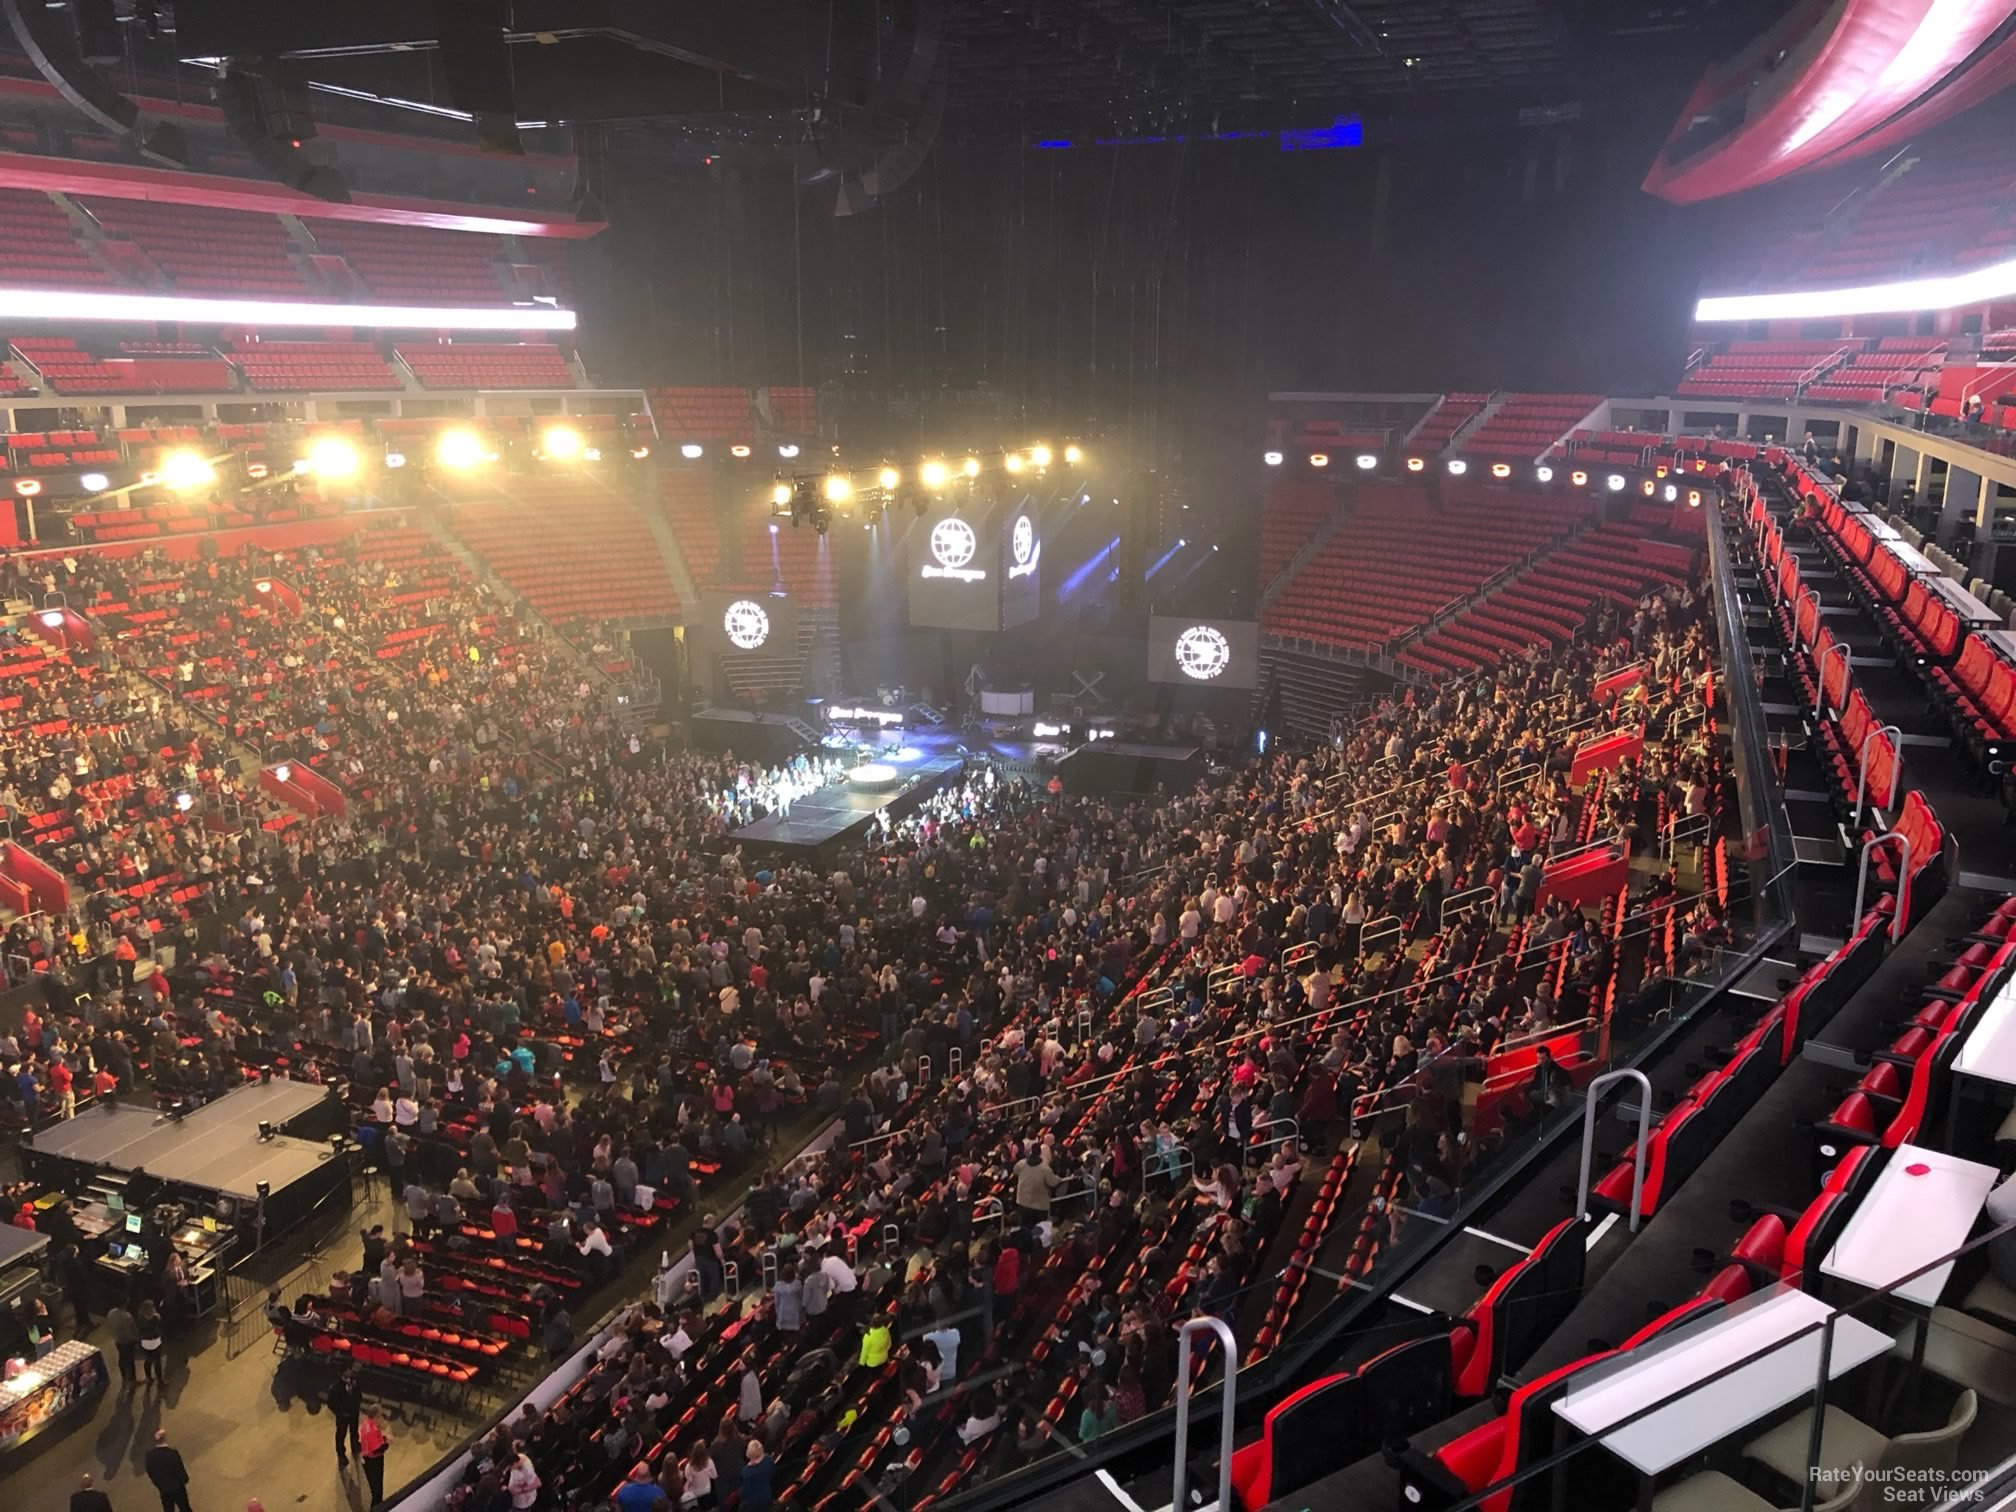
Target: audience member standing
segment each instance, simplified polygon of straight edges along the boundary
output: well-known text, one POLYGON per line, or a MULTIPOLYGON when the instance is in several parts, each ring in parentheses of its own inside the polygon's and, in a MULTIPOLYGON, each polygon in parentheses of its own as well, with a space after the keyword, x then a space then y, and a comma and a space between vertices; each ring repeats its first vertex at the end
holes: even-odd
POLYGON ((189 1474, 180 1452, 169 1445, 167 1430, 156 1430, 153 1445, 145 1455, 144 1470, 160 1496, 163 1512, 192 1512, 188 1497, 189 1474))

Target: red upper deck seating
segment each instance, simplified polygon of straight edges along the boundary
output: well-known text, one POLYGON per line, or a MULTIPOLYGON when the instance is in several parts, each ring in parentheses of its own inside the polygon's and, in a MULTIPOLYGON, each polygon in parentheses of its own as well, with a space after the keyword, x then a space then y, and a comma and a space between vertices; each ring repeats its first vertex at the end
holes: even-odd
POLYGON ((1440 406, 1431 412, 1408 443, 1413 449, 1423 452, 1438 451, 1447 446, 1457 431, 1483 410, 1489 402, 1489 394, 1453 392, 1445 396, 1440 406))
POLYGON ((425 387, 491 389, 575 387, 573 370, 559 348, 548 343, 468 343, 456 344, 399 343, 394 349, 425 387))
POLYGON ((230 391, 234 387, 231 367, 219 358, 151 357, 99 359, 78 346, 72 339, 59 337, 25 337, 16 339, 12 345, 20 357, 38 370, 52 389, 68 393, 192 393, 230 391))
POLYGON ((445 304, 500 305, 512 302, 512 294, 500 274, 499 259, 505 251, 504 239, 492 235, 370 222, 311 220, 308 226, 323 250, 342 254, 362 279, 370 294, 381 299, 445 304))
POLYGON ((225 351, 227 360, 243 374, 248 388, 267 392, 333 390, 394 390, 403 386, 374 343, 359 341, 244 341, 225 351))
POLYGON ((179 292, 298 299, 315 295, 290 256, 291 240, 278 217, 192 205, 117 199, 79 200, 110 236, 131 240, 165 273, 179 292))
POLYGON ((752 401, 749 391, 736 386, 657 388, 647 390, 647 398, 662 434, 672 442, 747 442, 753 439, 752 401))
POLYGON ((1599 404, 1602 396, 1513 394, 1466 440, 1463 450, 1487 456, 1528 459, 1538 456, 1599 404))
POLYGON ((117 279, 85 250, 77 239, 74 226, 61 208, 44 193, 15 189, 0 189, 0 281, 20 287, 58 289, 93 289, 115 286, 117 279))

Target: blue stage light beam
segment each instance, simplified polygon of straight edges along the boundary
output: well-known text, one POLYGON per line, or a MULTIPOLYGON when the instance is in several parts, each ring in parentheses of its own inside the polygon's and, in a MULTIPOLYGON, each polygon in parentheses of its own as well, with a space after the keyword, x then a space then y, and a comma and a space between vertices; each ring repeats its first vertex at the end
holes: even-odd
POLYGON ((1117 550, 1120 544, 1120 538, 1116 536, 1090 559, 1064 579, 1059 588, 1059 601, 1070 597, 1087 583, 1103 562, 1117 550))
POLYGON ((1150 566, 1145 575, 1145 579, 1151 579, 1179 553, 1187 544, 1185 540, 1179 539, 1150 566))

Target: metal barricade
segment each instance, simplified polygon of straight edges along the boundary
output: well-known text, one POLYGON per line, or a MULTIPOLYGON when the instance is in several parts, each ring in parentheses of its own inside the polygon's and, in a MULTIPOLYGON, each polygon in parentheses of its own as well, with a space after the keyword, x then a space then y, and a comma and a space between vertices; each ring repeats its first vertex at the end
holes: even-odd
POLYGON ((1291 974, 1305 962, 1314 957, 1318 951, 1314 941, 1305 941, 1283 951, 1280 957, 1280 963, 1283 969, 1291 974))
POLYGON ((1670 863, 1681 844, 1704 845, 1712 833, 1712 817, 1706 814, 1677 816, 1669 822, 1661 836, 1660 854, 1670 863))
POLYGON ((1293 1117, 1256 1121, 1253 1132, 1255 1136, 1243 1149, 1243 1163, 1252 1165, 1256 1154, 1264 1158, 1285 1145, 1294 1144, 1299 1151, 1300 1123, 1293 1117), (1263 1130, 1270 1131, 1265 1139, 1259 1138, 1263 1130), (1270 1132, 1284 1129, 1285 1133, 1270 1132))
POLYGON ((1541 763, 1534 762, 1511 766, 1501 773, 1496 782, 1496 791, 1502 794, 1520 790, 1529 785, 1543 770, 1541 763))
POLYGON ((880 1240, 885 1260, 901 1249, 902 1235, 900 1226, 893 1222, 883 1224, 880 1233, 880 1240))
POLYGON ((947 1078, 956 1079, 962 1074, 964 1065, 964 1055, 961 1047, 953 1046, 948 1049, 947 1056, 947 1078))
POLYGON ((1074 1015, 1074 1024, 1077 1044, 1082 1047, 1090 1043, 1095 1036, 1095 1020, 1092 1008, 1088 1002, 1082 1002, 1074 1015))
POLYGON ((1007 1211, 999 1196, 989 1196, 976 1208, 973 1218, 973 1222, 976 1228, 986 1223, 993 1222, 999 1225, 1005 1225, 1007 1211))
POLYGON ((1487 885, 1480 886, 1450 895, 1445 901, 1442 908, 1442 917, 1445 922, 1455 919, 1467 919, 1472 913, 1481 908, 1488 912, 1495 905, 1496 889, 1487 885))
POLYGON ((932 1064, 929 1055, 920 1055, 917 1059, 917 1080, 920 1088, 929 1087, 931 1080, 931 1072, 932 1064))
POLYGON ((779 1262, 777 1252, 773 1249, 767 1249, 762 1252, 759 1261, 762 1286, 766 1293, 774 1290, 778 1280, 779 1262))
POLYGON ((722 1266, 724 1294, 729 1297, 739 1299, 740 1292, 739 1283, 739 1267, 735 1261, 725 1261, 722 1266))

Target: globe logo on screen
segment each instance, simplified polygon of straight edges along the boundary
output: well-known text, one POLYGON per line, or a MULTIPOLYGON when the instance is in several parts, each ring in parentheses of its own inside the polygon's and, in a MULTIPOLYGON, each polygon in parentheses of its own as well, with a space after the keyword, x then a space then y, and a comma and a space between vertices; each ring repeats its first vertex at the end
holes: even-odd
POLYGON ((1027 515, 1020 515, 1014 522, 1011 535, 1011 548, 1015 564, 1020 566, 1029 562, 1035 546, 1035 540, 1033 523, 1027 515))
POLYGON ((770 631, 770 622, 767 613, 759 604, 749 600, 738 600, 728 605, 723 618, 723 629, 730 643, 739 649, 750 651, 758 649, 766 642, 770 631))
POLYGON ((946 517, 933 527, 930 537, 930 549, 937 562, 948 570, 962 568, 973 558, 977 549, 977 538, 971 526, 959 517, 946 517))
POLYGON ((1198 625, 1185 630, 1177 637, 1174 647, 1175 660, 1180 671, 1194 680, 1207 681, 1215 679, 1225 671, 1231 659, 1231 649, 1227 639, 1219 630, 1207 625, 1198 625))

